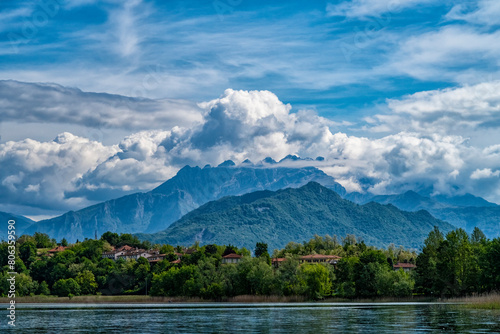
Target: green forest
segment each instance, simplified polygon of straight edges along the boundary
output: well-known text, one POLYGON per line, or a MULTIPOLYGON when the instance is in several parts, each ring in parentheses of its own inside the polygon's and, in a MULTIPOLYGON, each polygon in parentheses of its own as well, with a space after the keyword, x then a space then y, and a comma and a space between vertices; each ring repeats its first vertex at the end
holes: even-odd
MULTIPOLYGON (((500 238, 488 240, 477 227, 470 236, 462 229, 453 230, 445 235, 435 227, 427 237, 421 250, 417 252, 392 245, 385 249, 370 246, 350 235, 340 240, 336 237, 317 236, 303 243, 290 242, 282 249, 276 250, 270 255, 265 243, 257 243, 252 256, 250 250, 229 245, 192 245, 188 253, 184 247, 168 245, 153 245, 129 234, 104 233, 98 241, 89 239, 70 245, 63 239, 58 244, 46 234, 36 233, 32 236, 24 235, 17 240, 15 265, 16 277, 16 296, 51 295, 63 297, 83 295, 134 295, 198 297, 210 300, 222 300, 227 297, 242 295, 304 296, 309 299, 316 300, 330 297, 359 298, 427 296, 438 297, 453 297, 500 290, 500 238), (102 253, 124 245, 146 249, 158 249, 161 254, 166 254, 165 259, 152 264, 145 258, 122 260, 114 260, 102 257, 102 253), (337 255, 342 258, 334 265, 326 263, 302 263, 301 256, 311 254, 337 255), (234 253, 243 256, 238 264, 223 264, 223 256, 234 253), (417 265, 413 271, 393 270, 394 263, 409 263, 417 265), (49 256, 48 250, 58 245, 70 246, 65 250, 49 256), (272 258, 285 258, 278 267, 272 263, 272 258)), ((9 289, 9 244, 3 241, 0 245, 0 295, 6 297, 9 289)))

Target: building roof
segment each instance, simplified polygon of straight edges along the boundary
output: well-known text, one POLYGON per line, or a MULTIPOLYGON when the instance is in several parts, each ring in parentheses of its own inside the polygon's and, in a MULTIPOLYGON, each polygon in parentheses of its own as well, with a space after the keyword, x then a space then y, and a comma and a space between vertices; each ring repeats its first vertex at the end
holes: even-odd
POLYGON ((341 259, 341 257, 334 255, 313 254, 312 254, 310 255, 306 255, 301 257, 301 259, 305 260, 322 259, 341 259))
POLYGON ((407 263, 397 263, 393 265, 393 268, 416 268, 416 265, 415 264, 407 263))
POLYGON ((242 256, 234 253, 233 253, 226 255, 221 258, 234 258, 238 259, 243 257, 242 256))
POLYGON ((50 253, 62 252, 63 251, 69 248, 69 247, 62 246, 58 246, 48 251, 50 253))
POLYGON ((181 262, 181 260, 179 259, 172 261, 169 263, 176 264, 177 264, 181 262))
POLYGON ((128 245, 124 245, 115 250, 115 251, 119 252, 117 251, 129 251, 134 249, 135 248, 128 245))
POLYGON ((282 262, 286 260, 286 258, 274 258, 273 257, 272 262, 282 262))

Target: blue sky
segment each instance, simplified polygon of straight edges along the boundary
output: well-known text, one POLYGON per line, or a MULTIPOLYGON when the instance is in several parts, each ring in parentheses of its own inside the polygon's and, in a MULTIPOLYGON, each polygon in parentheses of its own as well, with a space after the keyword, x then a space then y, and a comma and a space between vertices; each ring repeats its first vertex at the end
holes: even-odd
POLYGON ((172 175, 184 164, 215 164, 227 158, 241 161, 245 158, 262 159, 266 153, 279 160, 284 154, 321 155, 331 159, 322 167, 350 190, 390 193, 417 187, 432 187, 437 193, 459 188, 499 202, 498 129, 500 125, 498 87, 500 59, 500 5, 491 0, 463 1, 398 0, 294 1, 273 2, 240 0, 175 1, 119 0, 44 0, 36 1, 3 1, 0 5, 0 81, 0 162, 14 166, 0 173, 4 203, 0 208, 32 216, 57 213, 137 190, 146 190, 172 175), (226 118, 261 129, 246 133, 249 138, 223 137, 210 150, 200 150, 193 140, 211 124, 226 122, 210 112, 214 106, 224 106, 226 118), (77 156, 87 151, 87 163, 75 159, 42 166, 21 161, 25 151, 33 162, 65 149, 77 156), (119 175, 140 175, 124 182, 104 180, 107 168, 119 175), (276 150, 263 149, 258 136, 263 131, 275 140, 276 150), (263 130, 257 117, 271 117, 279 120, 277 128, 263 130), (367 146, 381 151, 377 157, 363 158, 367 146), (263 94, 245 95, 245 91, 270 91, 274 96, 263 94), (43 199, 53 193, 56 198, 50 204, 43 199), (331 132, 318 136, 318 128, 331 132), (428 178, 429 171, 437 173, 435 178, 428 178))
POLYGON ((270 90, 295 108, 307 107, 316 109, 320 114, 336 119, 354 119, 372 112, 373 107, 389 98, 395 98, 420 91, 454 86, 463 82, 461 75, 473 65, 478 77, 497 68, 495 59, 486 60, 481 56, 464 61, 441 58, 439 68, 410 59, 408 65, 415 69, 398 68, 396 54, 401 53, 410 58, 418 58, 418 50, 408 54, 400 47, 409 39, 450 27, 466 28, 464 22, 445 18, 457 2, 409 1, 415 5, 402 6, 403 1, 379 7, 378 3, 391 3, 384 1, 359 1, 358 7, 366 6, 369 15, 356 14, 356 2, 349 8, 345 2, 276 2, 234 0, 226 1, 59 1, 60 9, 54 5, 57 1, 3 1, 2 52, 0 58, 0 75, 4 78, 32 82, 53 82, 85 90, 151 98, 176 98, 204 101, 219 96, 224 89, 270 90), (141 80, 152 71, 158 74, 160 83, 144 89, 141 80), (421 74, 429 70, 437 70, 436 75, 421 74), (46 10, 39 3, 47 3, 46 10))

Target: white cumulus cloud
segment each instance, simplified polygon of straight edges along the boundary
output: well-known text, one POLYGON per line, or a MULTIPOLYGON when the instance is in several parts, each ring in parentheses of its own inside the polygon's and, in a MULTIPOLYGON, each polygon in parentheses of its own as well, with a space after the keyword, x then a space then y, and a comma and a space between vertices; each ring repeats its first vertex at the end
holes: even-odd
MULTIPOLYGON (((397 132, 378 138, 371 138, 349 135, 342 132, 332 133, 330 129, 331 122, 311 111, 304 110, 292 112, 291 106, 283 103, 273 93, 266 91, 239 91, 228 89, 218 98, 200 105, 204 116, 199 125, 192 127, 173 127, 169 129, 140 131, 126 137, 117 145, 106 146, 100 143, 66 133, 51 142, 40 142, 28 139, 0 145, 0 163, 6 167, 0 173, 0 185, 4 205, 18 201, 28 206, 50 209, 57 208, 76 208, 136 191, 147 191, 174 175, 185 164, 203 166, 208 163, 214 166, 229 158, 240 164, 246 159, 256 162, 268 156, 278 161, 288 154, 314 158, 320 155, 326 159, 315 161, 285 161, 286 165, 313 165, 322 169, 351 191, 368 191, 379 194, 400 192, 408 190, 429 190, 436 193, 470 192, 493 201, 500 199, 498 174, 500 169, 500 145, 494 144, 481 148, 473 146, 461 135, 442 132, 416 131, 397 132)), ((476 119, 488 120, 496 114, 495 97, 475 111, 467 107, 469 99, 475 100, 474 94, 464 87, 464 92, 451 90, 422 93, 389 104, 393 111, 392 117, 409 117, 422 122, 419 128, 424 128, 425 122, 440 115, 454 103, 453 95, 465 100, 457 104, 465 108, 454 112, 476 119)), ((490 89, 476 87, 477 95, 490 94, 490 89)))

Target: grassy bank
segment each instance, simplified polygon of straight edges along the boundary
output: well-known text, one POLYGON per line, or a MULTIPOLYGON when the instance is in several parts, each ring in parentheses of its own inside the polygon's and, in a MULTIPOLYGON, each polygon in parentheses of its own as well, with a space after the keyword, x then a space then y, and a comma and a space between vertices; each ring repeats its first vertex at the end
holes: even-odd
MULTIPOLYGON (((39 296, 16 297, 16 303, 71 303, 94 304, 119 303, 205 303, 212 302, 235 303, 289 303, 312 302, 306 296, 269 296, 247 295, 241 295, 233 297, 228 297, 218 300, 208 300, 196 297, 158 297, 135 295, 126 295, 106 296, 100 295, 78 296, 70 298, 66 297, 48 296, 39 295, 39 296)), ((431 302, 436 300, 424 297, 400 298, 386 298, 364 299, 347 299, 334 297, 325 299, 315 302, 322 303, 340 303, 344 302, 357 303, 375 303, 398 302, 431 302)), ((5 297, 0 297, 0 303, 9 303, 9 299, 5 297)))
MULTIPOLYGON (((258 296, 244 295, 226 298, 219 300, 207 300, 196 297, 159 297, 132 295, 106 296, 98 295, 82 296, 77 296, 70 298, 66 297, 46 296, 36 296, 16 297, 16 303, 86 303, 90 304, 121 303, 198 303, 217 302, 240 303, 254 303, 305 302, 309 300, 302 296, 258 296)), ((0 303, 9 303, 10 299, 4 297, 0 299, 0 303)))
POLYGON ((460 307, 468 308, 481 309, 500 309, 500 293, 498 292, 482 295, 476 295, 459 298, 448 299, 448 301, 457 303, 461 303, 460 307))

